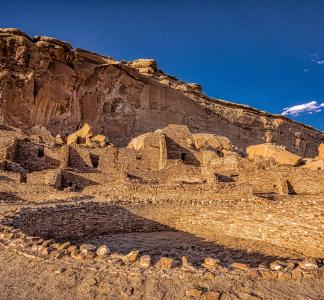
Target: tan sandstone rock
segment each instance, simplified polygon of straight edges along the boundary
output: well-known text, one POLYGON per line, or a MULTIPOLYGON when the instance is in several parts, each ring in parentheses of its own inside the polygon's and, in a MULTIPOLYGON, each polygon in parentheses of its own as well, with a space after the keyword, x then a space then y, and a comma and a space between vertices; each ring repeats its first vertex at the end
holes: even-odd
POLYGON ((57 136, 56 134, 55 140, 55 144, 60 146, 64 145, 64 141, 62 137, 60 137, 62 136, 58 134, 57 136))
POLYGON ((175 263, 175 261, 171 258, 165 257, 161 257, 157 263, 156 266, 159 268, 164 270, 169 269, 173 267, 174 267, 175 263))
POLYGON ((304 270, 316 270, 318 269, 318 265, 315 260, 311 259, 310 259, 303 261, 299 262, 299 267, 304 270))
POLYGON ((283 165, 289 165, 294 166, 298 165, 302 158, 299 156, 286 150, 284 147, 273 144, 267 143, 263 144, 255 145, 247 147, 247 151, 249 159, 253 160, 255 157, 259 156, 267 158, 273 158, 278 164, 283 165))
POLYGON ((91 141, 97 145, 99 145, 101 147, 105 147, 109 142, 109 138, 104 135, 98 134, 94 136, 91 139, 91 141))
POLYGON ((15 36, 21 36, 25 37, 30 40, 31 40, 31 37, 29 36, 24 32, 16 28, 0 28, 0 37, 15 36))
POLYGON ((220 295, 220 293, 216 291, 208 291, 208 292, 202 295, 201 299, 204 300, 218 300, 220 295))
POLYGON ((82 128, 75 132, 71 134, 67 137, 67 145, 76 144, 81 143, 83 141, 85 143, 87 137, 91 132, 91 128, 89 124, 85 123, 82 128))
MULTIPOLYGON (((150 59, 140 59, 126 64, 118 62, 108 57, 80 49, 73 49, 70 44, 51 37, 37 37, 33 39, 18 29, 0 29, 0 38, 1 74, 0 88, 1 100, 0 113, 3 117, 5 124, 27 129, 37 125, 44 125, 53 135, 66 136, 76 131, 80 124, 88 123, 93 130, 93 134, 102 134, 107 136, 115 146, 126 146, 132 138, 149 131, 153 132, 170 124, 187 125, 189 129, 196 133, 207 133, 227 136, 237 148, 244 149, 249 145, 258 144, 265 140, 284 145, 287 149, 305 157, 316 157, 319 144, 324 142, 323 133, 307 126, 295 122, 283 116, 272 115, 247 106, 216 99, 209 98, 201 93, 199 85, 185 83, 159 71, 155 61, 150 59)), ((74 136, 71 143, 75 142, 74 136)))
POLYGON ((279 195, 289 195, 289 183, 285 178, 279 177, 277 180, 277 191, 279 195))
POLYGON ((99 257, 105 257, 109 255, 110 251, 110 250, 107 245, 103 245, 99 247, 98 248, 96 252, 99 257))
POLYGON ((249 269, 249 265, 244 263, 237 262, 233 262, 231 265, 232 268, 240 270, 247 270, 249 269))
POLYGON ((96 251, 96 246, 92 244, 82 244, 80 247, 80 251, 85 254, 92 253, 95 251, 96 251))
POLYGON ((303 167, 307 169, 314 170, 324 170, 324 159, 315 159, 313 160, 308 160, 303 167))
POLYGON ((186 293, 186 297, 193 298, 200 298, 201 294, 202 296, 202 291, 197 289, 189 289, 191 290, 187 290, 186 293))
POLYGON ((66 48, 68 50, 72 50, 72 46, 68 43, 57 39, 52 37, 44 36, 35 36, 34 39, 34 41, 43 41, 56 45, 66 48))
POLYGON ((233 148, 233 146, 228 138, 221 136, 212 134, 204 133, 197 133, 199 134, 194 134, 192 135, 194 142, 195 148, 198 150, 205 150, 209 148, 218 149, 224 149, 228 150, 233 148))
POLYGON ((148 133, 140 135, 132 139, 130 143, 128 144, 128 148, 132 149, 137 152, 142 161, 146 162, 150 166, 155 169, 161 170, 165 168, 167 157, 167 153, 166 142, 164 134, 159 132, 148 132, 148 133))
POLYGON ((149 268, 151 265, 152 261, 150 256, 148 255, 144 255, 140 257, 140 259, 139 263, 141 268, 149 268))
POLYGON ((129 62, 129 65, 134 68, 138 69, 139 72, 145 74, 154 74, 157 70, 157 63, 155 60, 151 59, 139 59, 129 62))
POLYGON ((134 263, 137 259, 139 255, 139 250, 134 250, 132 251, 126 255, 122 257, 123 262, 127 262, 134 263))
POLYGON ((219 268, 220 266, 220 260, 218 259, 207 257, 204 259, 204 263, 203 261, 202 266, 206 267, 208 269, 212 269, 219 268))
POLYGON ((318 155, 319 159, 324 160, 324 143, 321 143, 318 149, 318 155))

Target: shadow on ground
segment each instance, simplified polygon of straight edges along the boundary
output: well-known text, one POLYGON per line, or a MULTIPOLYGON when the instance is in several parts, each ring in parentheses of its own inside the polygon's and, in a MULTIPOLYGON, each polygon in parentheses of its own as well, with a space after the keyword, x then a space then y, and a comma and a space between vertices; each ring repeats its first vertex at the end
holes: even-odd
MULTIPOLYGON (((136 215, 124 207, 105 203, 92 203, 80 203, 76 205, 61 205, 54 207, 41 207, 37 209, 26 208, 10 219, 10 224, 30 235, 37 236, 47 239, 53 239, 59 242, 69 240, 78 244, 87 243, 93 243, 97 245, 107 244, 111 251, 122 254, 126 254, 130 251, 136 249, 140 250, 141 254, 150 254, 155 262, 162 256, 171 257, 180 261, 182 256, 187 256, 193 264, 200 264, 206 257, 219 258, 224 265, 228 265, 235 261, 247 263, 253 267, 263 264, 267 264, 275 260, 286 260, 277 256, 268 256, 261 253, 250 252, 240 249, 231 248, 212 241, 208 241, 189 232, 178 231, 167 225, 136 215)), ((8 220, 1 220, 7 223, 8 220)))
POLYGON ((0 192, 0 203, 20 203, 24 201, 23 199, 19 197, 15 194, 10 192, 0 192))

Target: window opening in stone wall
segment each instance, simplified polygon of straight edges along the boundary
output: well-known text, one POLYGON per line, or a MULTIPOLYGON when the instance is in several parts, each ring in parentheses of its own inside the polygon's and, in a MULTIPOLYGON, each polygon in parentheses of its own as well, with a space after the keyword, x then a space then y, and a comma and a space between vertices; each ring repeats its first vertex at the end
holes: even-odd
POLYGON ((23 183, 27 183, 27 174, 25 173, 20 173, 20 182, 23 183))
POLYGON ((37 156, 40 157, 44 157, 45 156, 44 149, 45 148, 38 148, 38 152, 37 156))
POLYGON ((181 153, 181 159, 182 161, 186 161, 187 155, 187 153, 181 153))
POLYGON ((91 153, 90 154, 90 158, 92 165, 93 168, 97 168, 99 165, 99 155, 91 153))

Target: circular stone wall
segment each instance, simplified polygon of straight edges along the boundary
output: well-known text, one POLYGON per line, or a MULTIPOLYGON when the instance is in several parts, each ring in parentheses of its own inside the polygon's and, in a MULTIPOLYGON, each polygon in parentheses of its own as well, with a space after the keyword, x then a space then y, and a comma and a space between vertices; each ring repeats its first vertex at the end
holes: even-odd
POLYGON ((54 239, 58 241, 71 240, 81 240, 92 237, 108 234, 139 232, 172 231, 173 229, 167 226, 151 220, 146 219, 133 213, 121 206, 97 203, 86 203, 88 204, 68 205, 56 207, 46 207, 34 209, 23 209, 19 214, 14 216, 10 222, 14 227, 20 229, 28 235, 40 237, 46 239, 54 239))
POLYGON ((312 218, 311 222, 306 222, 301 213, 296 219, 296 211, 287 204, 278 202, 274 205, 257 205, 247 202, 238 203, 221 201, 204 203, 166 201, 162 203, 142 202, 138 203, 128 202, 103 203, 89 202, 76 204, 34 208, 25 208, 17 214, 6 220, 6 223, 22 231, 28 235, 40 237, 44 239, 53 239, 59 242, 70 241, 92 243, 97 245, 106 244, 117 252, 121 249, 129 250, 133 248, 148 251, 165 252, 165 255, 173 255, 176 251, 178 258, 194 251, 193 256, 199 257, 204 253, 219 258, 229 259, 235 257, 254 262, 277 258, 300 258, 305 256, 322 257, 324 252, 321 224, 319 218, 312 218))

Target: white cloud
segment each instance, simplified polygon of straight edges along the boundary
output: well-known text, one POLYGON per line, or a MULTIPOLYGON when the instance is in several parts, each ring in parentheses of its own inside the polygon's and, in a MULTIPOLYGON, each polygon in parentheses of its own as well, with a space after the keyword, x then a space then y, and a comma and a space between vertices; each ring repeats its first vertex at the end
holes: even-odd
POLYGON ((281 114, 285 116, 297 116, 303 113, 305 113, 312 114, 321 112, 323 107, 324 107, 324 103, 318 104, 318 102, 316 101, 311 101, 311 102, 289 107, 284 108, 281 114))
POLYGON ((315 63, 319 65, 324 65, 324 60, 323 56, 318 55, 317 53, 312 53, 314 54, 309 54, 309 56, 313 63, 315 63))

